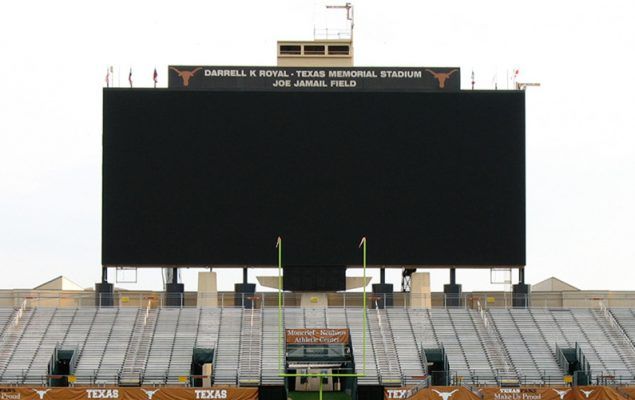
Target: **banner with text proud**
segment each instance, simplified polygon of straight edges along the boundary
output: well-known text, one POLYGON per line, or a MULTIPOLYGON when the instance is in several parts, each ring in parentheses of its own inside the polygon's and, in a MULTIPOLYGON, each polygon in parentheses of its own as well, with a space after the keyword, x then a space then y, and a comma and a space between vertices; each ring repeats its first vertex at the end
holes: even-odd
POLYGON ((62 388, 36 387, 31 388, 23 387, 0 387, 0 399, 7 400, 87 400, 100 399, 123 400, 214 400, 218 399, 229 400, 258 400, 258 388, 219 387, 199 388, 193 388, 143 387, 139 388, 103 387, 96 388, 86 387, 66 387, 62 388))

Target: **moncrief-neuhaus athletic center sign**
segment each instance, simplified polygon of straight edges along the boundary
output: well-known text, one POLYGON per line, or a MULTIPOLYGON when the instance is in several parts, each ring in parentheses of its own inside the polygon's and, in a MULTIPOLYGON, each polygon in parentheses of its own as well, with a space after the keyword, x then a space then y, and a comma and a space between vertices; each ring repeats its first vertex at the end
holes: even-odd
POLYGON ((315 329, 286 329, 286 341, 287 345, 291 344, 304 345, 318 345, 341 344, 347 344, 349 341, 349 329, 315 329))
POLYGON ((418 67, 414 68, 392 67, 269 67, 247 66, 168 66, 168 86, 173 89, 252 90, 320 90, 335 91, 339 90, 404 91, 410 90, 415 91, 453 91, 460 90, 460 69, 452 67, 418 67))

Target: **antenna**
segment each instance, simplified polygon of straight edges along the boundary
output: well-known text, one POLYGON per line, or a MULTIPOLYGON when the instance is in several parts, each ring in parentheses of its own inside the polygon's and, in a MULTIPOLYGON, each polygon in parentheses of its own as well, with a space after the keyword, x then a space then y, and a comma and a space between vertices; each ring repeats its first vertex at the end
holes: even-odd
POLYGON ((354 19, 354 14, 353 7, 352 3, 348 2, 344 4, 346 5, 326 5, 327 10, 328 9, 345 9, 346 11, 346 18, 350 23, 350 33, 351 43, 353 39, 354 19))

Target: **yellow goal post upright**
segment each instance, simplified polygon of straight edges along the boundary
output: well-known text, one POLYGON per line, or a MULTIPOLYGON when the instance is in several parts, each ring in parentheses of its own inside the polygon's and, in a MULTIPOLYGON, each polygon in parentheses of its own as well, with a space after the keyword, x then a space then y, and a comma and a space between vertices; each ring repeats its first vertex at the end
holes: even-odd
MULTIPOLYGON (((367 242, 366 237, 362 237, 359 247, 362 248, 363 256, 363 303, 362 348, 363 357, 362 364, 362 373, 295 373, 291 374, 284 371, 283 354, 283 323, 282 319, 283 307, 283 295, 282 252, 282 237, 278 236, 276 243, 278 258, 278 352, 278 362, 279 376, 284 378, 291 377, 317 377, 321 378, 328 377, 352 377, 357 378, 366 376, 366 338, 367 326, 366 307, 367 303, 366 288, 367 242)), ((322 400, 322 386, 320 383, 319 399, 322 400)))

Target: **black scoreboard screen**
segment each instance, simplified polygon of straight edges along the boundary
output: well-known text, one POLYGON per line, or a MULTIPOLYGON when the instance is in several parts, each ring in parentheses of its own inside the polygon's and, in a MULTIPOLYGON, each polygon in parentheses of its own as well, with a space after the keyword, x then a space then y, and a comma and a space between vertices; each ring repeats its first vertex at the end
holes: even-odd
POLYGON ((308 266, 361 265, 362 258, 358 243, 367 236, 369 266, 525 266, 525 93, 514 91, 395 92, 343 92, 193 91, 170 89, 104 89, 103 164, 102 264, 113 266, 269 266, 277 264, 276 238, 282 236, 284 265, 308 266))

